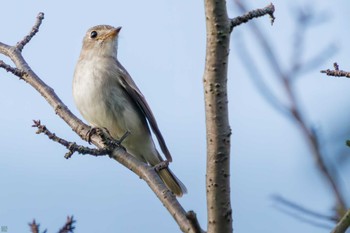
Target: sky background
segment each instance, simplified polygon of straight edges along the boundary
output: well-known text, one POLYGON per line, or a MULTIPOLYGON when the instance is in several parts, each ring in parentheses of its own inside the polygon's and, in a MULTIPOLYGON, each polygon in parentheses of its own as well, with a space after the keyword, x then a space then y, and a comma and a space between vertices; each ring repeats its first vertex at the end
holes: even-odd
MULTIPOLYGON (((82 39, 87 29, 98 24, 107 24, 123 27, 119 39, 119 59, 129 72, 147 99, 153 111, 173 157, 172 169, 187 186, 189 193, 180 199, 184 209, 196 211, 202 227, 206 228, 205 169, 205 124, 202 81, 205 56, 205 22, 203 1, 120 1, 101 0, 96 2, 76 1, 14 1, 2 1, 0 41, 12 45, 24 37, 33 25, 38 12, 45 12, 45 18, 39 32, 24 49, 23 54, 29 65, 58 95, 73 112, 80 116, 73 102, 71 87, 74 68, 80 52, 82 39)), ((31 127, 33 119, 39 119, 52 131, 68 140, 86 145, 54 112, 44 99, 27 84, 11 74, 0 69, 0 104, 2 111, 0 115, 0 226, 7 226, 9 232, 29 232, 28 222, 35 218, 42 228, 55 233, 64 223, 67 215, 73 215, 77 221, 75 233, 102 232, 172 232, 181 232, 175 222, 145 183, 127 169, 107 157, 103 158, 76 155, 67 161, 63 156, 67 151, 61 146, 49 140, 43 135, 35 135, 35 129, 31 127)), ((266 64, 266 59, 249 27, 246 23, 235 29, 232 34, 229 67, 229 103, 232 138, 231 181, 234 232, 316 232, 330 232, 328 228, 320 228, 296 219, 280 211, 272 196, 279 195, 320 213, 331 214, 334 202, 332 194, 316 168, 305 139, 296 125, 269 105, 253 83, 238 51, 243 42, 257 62, 266 81, 283 101, 284 93, 266 64)), ((308 30, 306 34, 305 59, 313 57, 332 42, 341 49, 321 66, 301 76, 295 84, 299 102, 303 108, 303 114, 322 136, 325 153, 328 161, 336 165, 344 193, 350 193, 349 151, 344 145, 345 140, 350 137, 349 125, 350 81, 346 79, 330 78, 318 72, 322 69, 331 68, 334 61, 339 63, 341 69, 350 70, 349 59, 350 46, 348 29, 350 2, 345 0, 274 1, 276 21, 272 28, 268 16, 255 20, 268 37, 284 67, 288 68, 291 56, 295 27, 295 9, 308 6, 327 21, 308 30)), ((269 1, 247 1, 251 9, 267 6, 269 1)), ((230 17, 241 15, 230 1, 228 7, 230 17)), ((317 221, 331 227, 328 221, 317 221)), ((9 61, 0 54, 0 59, 9 61)))

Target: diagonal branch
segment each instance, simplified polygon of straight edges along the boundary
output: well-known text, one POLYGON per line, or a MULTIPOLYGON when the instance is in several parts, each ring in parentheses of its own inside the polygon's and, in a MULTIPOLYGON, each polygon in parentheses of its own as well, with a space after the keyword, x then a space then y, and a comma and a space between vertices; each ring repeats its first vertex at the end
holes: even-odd
MULTIPOLYGON (((315 160, 317 166, 322 175, 328 183, 331 189, 334 194, 337 204, 338 212, 339 216, 343 215, 346 209, 346 203, 336 179, 336 177, 331 171, 330 165, 327 166, 322 154, 320 146, 318 140, 318 136, 312 128, 308 125, 307 121, 303 118, 302 110, 296 96, 292 81, 293 81, 291 73, 285 72, 274 51, 272 45, 264 35, 262 31, 252 21, 251 25, 253 32, 258 40, 266 55, 271 68, 275 74, 276 78, 281 82, 287 97, 290 103, 289 111, 292 118, 297 124, 310 147, 311 153, 315 160)), ((239 0, 235 0, 236 4, 242 12, 246 11, 245 5, 239 0)))
POLYGON ((44 13, 41 12, 37 15, 37 19, 34 25, 28 35, 25 36, 21 41, 17 42, 16 47, 19 51, 22 51, 25 45, 30 42, 30 41, 36 34, 39 30, 40 24, 41 26, 42 21, 44 18, 44 13))
POLYGON ((75 225, 76 220, 73 219, 73 216, 67 216, 67 218, 66 222, 62 228, 60 229, 58 233, 73 233, 73 232, 75 228, 74 223, 75 225))
MULTIPOLYGON (((36 33, 40 25, 44 15, 43 13, 39 13, 37 20, 32 30, 24 40, 15 46, 10 46, 0 42, 0 53, 10 58, 21 73, 20 78, 25 81, 41 94, 54 110, 56 114, 66 122, 68 126, 82 138, 84 139, 90 128, 74 115, 55 93, 53 89, 40 79, 38 75, 31 69, 21 54, 21 50, 30 40, 36 33)), ((135 158, 120 147, 118 147, 108 154, 113 159, 129 169, 136 174, 146 182, 178 224, 180 228, 183 232, 189 232, 193 233, 197 232, 192 223, 187 217, 186 212, 177 200, 176 198, 167 188, 153 168, 135 158)), ((95 134, 91 136, 91 142, 100 149, 105 147, 103 140, 97 135, 95 134)))
POLYGON ((349 228, 350 224, 350 208, 344 215, 341 219, 337 224, 336 226, 331 233, 345 233, 348 228, 349 228))
MULTIPOLYGON (((253 58, 248 51, 248 50, 244 43, 240 39, 239 43, 240 42, 238 46, 237 47, 237 53, 240 55, 241 61, 245 67, 249 67, 247 71, 252 79, 254 84, 263 96, 270 104, 273 107, 282 114, 289 118, 291 117, 290 110, 288 106, 280 101, 276 95, 269 87, 264 81, 262 76, 263 72, 261 72, 255 63, 253 58)), ((236 41, 238 41, 237 38, 236 41)))

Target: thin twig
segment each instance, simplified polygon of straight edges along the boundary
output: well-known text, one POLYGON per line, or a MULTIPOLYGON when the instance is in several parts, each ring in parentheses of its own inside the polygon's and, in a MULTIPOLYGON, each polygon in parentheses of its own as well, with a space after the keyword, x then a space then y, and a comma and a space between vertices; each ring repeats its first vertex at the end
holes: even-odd
POLYGON ((230 19, 230 30, 232 33, 233 28, 243 23, 245 23, 252 19, 264 16, 268 14, 270 17, 271 21, 271 25, 273 25, 275 19, 274 14, 275 8, 273 4, 271 2, 269 5, 261 9, 258 9, 250 11, 241 16, 240 16, 230 19))
POLYGON ((70 151, 66 153, 64 157, 68 159, 72 156, 74 152, 77 152, 84 155, 87 154, 95 156, 103 156, 107 155, 111 152, 112 148, 105 148, 99 149, 91 148, 80 145, 78 145, 74 142, 70 142, 57 136, 49 130, 48 130, 46 126, 41 124, 40 120, 33 120, 34 124, 31 126, 38 128, 37 132, 36 133, 38 134, 43 133, 48 136, 49 139, 54 141, 66 147, 66 148, 70 151))
POLYGON ((34 233, 39 233, 39 230, 40 224, 37 224, 35 220, 35 219, 30 223, 28 224, 30 227, 31 232, 34 233))
POLYGON ((58 233, 73 233, 75 228, 74 224, 76 223, 76 220, 73 219, 73 216, 67 216, 67 218, 66 222, 62 228, 60 229, 58 233))
POLYGON ((21 79, 24 79, 22 78, 25 73, 25 72, 15 67, 13 67, 5 63, 4 61, 0 60, 0 67, 4 69, 8 72, 10 72, 16 76, 17 76, 21 79))
MULTIPOLYGON (((40 228, 40 224, 36 223, 35 219, 30 223, 28 224, 30 228, 31 232, 32 233, 40 233, 39 228, 40 228)), ((43 232, 44 233, 48 232, 47 231, 46 228, 43 232)))
POLYGON ((44 13, 40 12, 37 16, 36 22, 35 23, 28 35, 25 36, 21 41, 17 42, 17 43, 15 47, 20 51, 22 51, 25 45, 30 42, 30 41, 35 35, 39 30, 40 24, 41 26, 42 21, 44 18, 44 13))
POLYGON ((333 224, 329 224, 322 222, 321 222, 316 219, 310 219, 305 216, 301 215, 300 213, 296 213, 292 211, 289 209, 285 209, 280 206, 272 206, 275 208, 279 211, 297 220, 311 225, 317 227, 329 230, 332 229, 333 224))
POLYGON ((345 71, 341 70, 339 70, 339 67, 337 63, 335 61, 334 66, 335 69, 333 70, 328 69, 326 70, 322 70, 319 72, 324 73, 325 73, 329 76, 339 77, 343 77, 350 78, 350 72, 345 71))
POLYGON ((279 112, 286 116, 290 118, 291 116, 289 107, 279 100, 273 90, 269 88, 269 87, 264 81, 262 76, 263 72, 260 72, 260 71, 253 59, 244 43, 243 44, 242 39, 237 39, 240 38, 236 36, 236 42, 238 43, 237 50, 241 58, 240 60, 244 65, 245 66, 250 68, 247 70, 255 86, 270 104, 273 107, 279 112))
POLYGON ((294 202, 288 200, 278 195, 276 195, 272 197, 276 202, 281 204, 284 206, 288 207, 306 215, 319 219, 323 219, 328 221, 337 222, 338 220, 338 218, 334 216, 331 216, 318 213, 317 212, 306 208, 294 202))
POLYGON ((332 43, 319 52, 311 58, 307 60, 304 61, 302 66, 300 68, 299 72, 292 72, 296 74, 293 75, 298 75, 314 70, 319 67, 326 61, 335 54, 339 51, 339 50, 338 46, 334 43, 332 43))
MULTIPOLYGON (((313 156, 319 169, 328 182, 336 198, 337 204, 337 208, 339 208, 338 215, 342 217, 342 215, 346 209, 346 203, 338 185, 335 178, 331 172, 332 169, 327 166, 322 155, 320 147, 318 142, 318 138, 315 132, 308 126, 307 122, 302 115, 302 111, 294 91, 292 83, 293 79, 291 79, 292 74, 284 71, 277 56, 274 51, 271 44, 257 25, 253 21, 250 25, 266 55, 267 55, 267 61, 269 62, 272 69, 275 73, 279 81, 281 81, 283 87, 290 103, 290 107, 289 108, 291 116, 300 128, 302 133, 306 139, 310 147, 313 156)), ((242 12, 246 11, 245 5, 239 0, 235 0, 236 4, 242 12)))

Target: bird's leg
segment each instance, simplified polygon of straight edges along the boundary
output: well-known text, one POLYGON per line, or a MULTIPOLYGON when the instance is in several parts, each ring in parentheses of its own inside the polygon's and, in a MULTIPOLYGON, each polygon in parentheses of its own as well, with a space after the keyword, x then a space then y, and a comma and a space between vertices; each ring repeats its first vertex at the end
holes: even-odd
POLYGON ((116 140, 118 145, 120 146, 121 144, 131 133, 130 131, 126 131, 124 135, 118 140, 116 140))
POLYGON ((167 168, 169 165, 169 161, 167 160, 163 160, 165 161, 162 161, 154 166, 155 171, 158 172, 163 169, 167 168))
MULTIPOLYGON (((124 135, 118 140, 114 139, 114 140, 110 142, 113 146, 120 147, 124 148, 125 151, 126 149, 121 145, 122 143, 131 133, 130 131, 126 131, 124 135)), ((109 135, 110 137, 109 131, 108 133, 108 129, 107 132, 109 135)))

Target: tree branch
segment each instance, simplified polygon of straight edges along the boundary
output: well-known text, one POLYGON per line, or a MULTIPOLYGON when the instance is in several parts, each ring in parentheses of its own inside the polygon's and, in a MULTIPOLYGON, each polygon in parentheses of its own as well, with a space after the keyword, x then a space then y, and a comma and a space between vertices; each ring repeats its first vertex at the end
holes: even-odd
MULTIPOLYGON (((15 74, 25 81, 41 94, 52 107, 57 115, 61 118, 83 139, 84 139, 90 128, 74 115, 56 94, 52 88, 45 84, 29 66, 22 56, 21 51, 38 30, 44 15, 43 13, 39 13, 36 23, 30 33, 22 41, 18 42, 16 46, 10 46, 0 42, 0 53, 8 57, 12 60, 19 72, 15 74)), ((113 151, 109 153, 109 156, 123 165, 132 171, 145 181, 170 213, 178 224, 183 232, 188 232, 195 233, 196 231, 191 222, 186 216, 186 212, 177 200, 176 198, 167 188, 153 168, 144 163, 141 162, 120 147, 116 147, 113 151)), ((103 140, 97 135, 95 134, 91 136, 91 142, 100 149, 105 147, 103 140)))
POLYGON ((73 216, 67 216, 67 218, 66 222, 62 228, 60 229, 58 233, 73 233, 73 232, 75 228, 74 223, 75 225, 76 220, 73 219, 73 216))
MULTIPOLYGON (((32 233, 40 233, 39 228, 40 228, 40 224, 36 223, 35 219, 30 223, 28 224, 30 228, 31 232, 32 233)), ((48 231, 46 230, 45 229, 43 233, 45 233, 48 231)))
POLYGON ((350 78, 350 72, 342 71, 344 70, 339 70, 339 67, 337 63, 336 62, 333 64, 335 69, 333 70, 328 69, 326 70, 322 70, 319 72, 324 73, 325 73, 329 76, 341 77, 345 77, 350 78))
POLYGON ((273 198, 276 202, 284 206, 294 210, 298 212, 297 216, 300 217, 301 217, 301 213, 302 214, 312 217, 316 219, 320 219, 330 221, 334 223, 338 221, 338 218, 335 216, 325 215, 304 207, 299 204, 293 202, 286 199, 281 196, 277 195, 274 195, 273 198))
POLYGON ((226 233, 232 232, 232 212, 230 196, 230 141, 231 131, 228 116, 227 81, 227 72, 231 24, 227 14, 226 1, 222 0, 205 0, 206 30, 207 43, 206 48, 206 58, 204 78, 205 105, 206 121, 207 149, 207 172, 206 176, 207 196, 208 226, 208 232, 213 233, 215 232, 226 233))
POLYGON ((39 30, 40 25, 42 24, 42 20, 44 19, 44 13, 40 12, 37 16, 37 19, 34 25, 28 35, 25 36, 22 40, 17 43, 16 48, 20 51, 22 51, 25 45, 30 42, 30 41, 36 34, 39 30))
POLYGON ((348 228, 349 228, 350 224, 350 208, 344 215, 341 219, 337 224, 335 228, 333 229, 332 233, 345 233, 348 228))
POLYGON ((273 4, 271 2, 269 5, 261 9, 258 9, 250 11, 241 16, 236 17, 230 20, 230 30, 232 33, 233 28, 243 23, 245 23, 252 19, 264 16, 267 14, 270 16, 271 21, 271 25, 273 24, 275 19, 274 14, 275 8, 273 4))
POLYGON ((78 145, 74 142, 69 142, 64 139, 57 136, 54 133, 50 132, 46 126, 41 124, 40 120, 34 120, 34 124, 31 126, 38 128, 37 133, 36 131, 37 134, 44 133, 49 139, 54 141, 62 145, 67 148, 70 151, 66 153, 64 157, 68 159, 72 156, 74 152, 77 152, 84 155, 87 154, 95 156, 103 156, 107 155, 113 150, 112 148, 108 146, 104 148, 100 149, 90 148, 79 145, 78 145))
MULTIPOLYGON (((314 130, 310 127, 305 119, 304 119, 301 108, 298 101, 293 88, 292 81, 295 79, 292 79, 293 73, 284 71, 282 66, 277 58, 277 56, 273 49, 271 44, 264 35, 262 31, 252 22, 250 25, 252 28, 252 30, 258 40, 266 55, 271 68, 275 74, 276 78, 280 81, 288 99, 290 103, 288 109, 293 120, 300 128, 302 133, 310 147, 311 153, 315 160, 318 168, 322 175, 328 183, 334 194, 336 201, 336 205, 338 212, 338 216, 343 216, 346 210, 346 203, 344 198, 337 183, 336 177, 331 173, 331 169, 326 164, 322 155, 320 146, 318 142, 318 138, 314 130)), ((242 12, 246 11, 245 5, 239 0, 235 0, 236 4, 242 12)))

